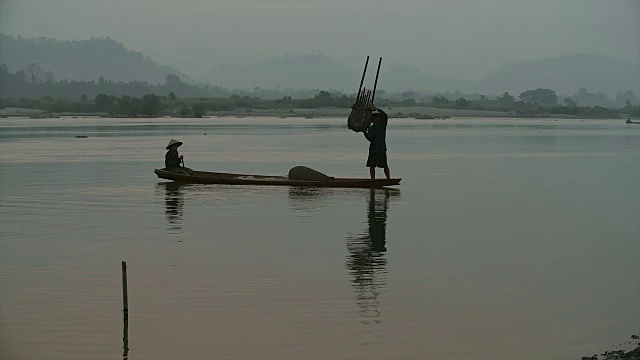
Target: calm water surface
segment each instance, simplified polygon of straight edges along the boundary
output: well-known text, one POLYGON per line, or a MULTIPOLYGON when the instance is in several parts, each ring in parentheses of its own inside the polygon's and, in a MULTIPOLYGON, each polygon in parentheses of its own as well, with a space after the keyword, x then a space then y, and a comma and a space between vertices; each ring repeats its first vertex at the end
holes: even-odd
POLYGON ((185 143, 180 149, 188 167, 201 170, 281 175, 295 165, 305 165, 334 176, 366 177, 367 140, 346 129, 345 119, 216 118, 198 119, 0 119, 0 359, 121 359, 126 344, 130 359, 573 359, 610 349, 640 330, 640 127, 615 120, 495 119, 391 120, 388 131, 389 158, 392 175, 403 178, 401 187, 388 190, 176 185, 156 178, 152 169, 163 167, 164 148, 172 137, 185 143), (128 263, 129 299, 128 333, 124 344, 120 265, 123 260, 128 263))

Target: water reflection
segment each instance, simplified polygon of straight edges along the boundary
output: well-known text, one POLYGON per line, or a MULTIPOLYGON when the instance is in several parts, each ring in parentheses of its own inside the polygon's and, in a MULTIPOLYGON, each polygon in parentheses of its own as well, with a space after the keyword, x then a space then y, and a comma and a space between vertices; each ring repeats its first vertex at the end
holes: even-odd
POLYGON ((331 199, 333 195, 340 191, 340 189, 317 187, 290 187, 289 191, 290 207, 296 211, 301 222, 312 222, 314 218, 313 218, 312 213, 319 210, 322 204, 326 204, 331 199))
POLYGON ((165 183, 160 183, 156 186, 161 189, 164 190, 165 214, 168 226, 167 231, 171 233, 182 233, 184 209, 184 196, 183 187, 186 185, 173 182, 167 182, 165 183))
POLYGON ((128 313, 124 311, 123 320, 123 360, 127 360, 128 358, 129 347, 128 344, 128 313))
POLYGON ((380 323, 381 314, 379 309, 380 301, 379 297, 386 284, 387 265, 386 254, 386 224, 390 198, 400 196, 400 191, 396 189, 371 189, 369 193, 367 211, 367 228, 362 234, 355 236, 348 236, 346 240, 349 253, 347 257, 346 266, 352 279, 352 285, 356 292, 356 297, 362 324, 367 325, 373 323, 380 323))

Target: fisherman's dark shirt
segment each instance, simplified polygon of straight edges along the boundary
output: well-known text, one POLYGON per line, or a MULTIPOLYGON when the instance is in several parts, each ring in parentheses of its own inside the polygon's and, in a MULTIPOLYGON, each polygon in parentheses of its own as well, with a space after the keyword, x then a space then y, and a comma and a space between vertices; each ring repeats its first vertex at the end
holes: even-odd
POLYGON ((388 116, 385 112, 380 109, 377 110, 382 118, 379 125, 374 123, 370 126, 365 134, 366 138, 370 141, 369 153, 374 153, 383 152, 387 151, 386 142, 386 131, 388 116))
POLYGON ((180 161, 178 151, 173 150, 169 150, 166 154, 165 159, 165 168, 169 169, 172 168, 180 166, 180 161))

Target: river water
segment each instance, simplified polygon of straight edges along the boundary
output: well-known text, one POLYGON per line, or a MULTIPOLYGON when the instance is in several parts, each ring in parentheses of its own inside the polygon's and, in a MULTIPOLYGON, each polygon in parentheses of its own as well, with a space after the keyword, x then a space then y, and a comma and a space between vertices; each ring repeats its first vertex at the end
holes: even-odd
POLYGON ((398 188, 384 190, 179 185, 156 178, 152 169, 163 167, 164 148, 172 137, 185 143, 180 149, 186 166, 200 170, 284 176, 292 166, 305 165, 335 177, 366 177, 367 140, 347 129, 345 119, 215 118, 197 119, 94 119, 90 118, 0 119, 0 359, 375 359, 574 359, 613 348, 640 330, 640 126, 624 124, 623 120, 457 118, 442 120, 390 119, 387 138, 392 176, 404 178, 398 188), (129 316, 125 334, 122 310, 121 261, 127 261, 129 316))

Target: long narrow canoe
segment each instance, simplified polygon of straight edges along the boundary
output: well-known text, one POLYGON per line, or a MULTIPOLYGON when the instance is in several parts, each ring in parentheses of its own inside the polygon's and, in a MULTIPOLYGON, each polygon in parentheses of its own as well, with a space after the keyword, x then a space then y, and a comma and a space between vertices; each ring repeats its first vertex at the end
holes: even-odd
POLYGON ((285 176, 246 175, 238 174, 194 171, 192 175, 181 174, 167 171, 163 169, 155 169, 154 172, 159 178, 186 183, 211 184, 246 185, 268 185, 291 186, 335 187, 368 188, 377 188, 389 186, 399 185, 401 178, 389 179, 344 178, 334 178, 333 181, 320 181, 292 180, 285 176))

